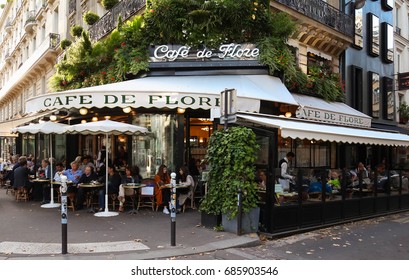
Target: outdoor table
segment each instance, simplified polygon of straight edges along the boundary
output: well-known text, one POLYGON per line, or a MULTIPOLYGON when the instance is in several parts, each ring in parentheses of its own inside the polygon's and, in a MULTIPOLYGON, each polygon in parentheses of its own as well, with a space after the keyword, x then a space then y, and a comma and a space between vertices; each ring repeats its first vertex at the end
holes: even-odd
POLYGON ((135 192, 134 193, 132 200, 132 210, 129 211, 128 214, 137 214, 139 210, 135 209, 135 203, 137 202, 138 196, 138 190, 146 186, 146 184, 130 183, 126 183, 128 184, 122 184, 122 187, 125 189, 131 189, 135 192))
POLYGON ((86 197, 87 195, 86 199, 88 207, 88 213, 95 213, 95 212, 92 205, 92 197, 97 189, 104 187, 104 184, 98 183, 91 183, 87 184, 83 183, 76 185, 81 188, 86 188, 92 190, 89 192, 87 192, 86 197))
MULTIPOLYGON (((182 183, 180 184, 176 184, 175 187, 177 189, 181 188, 185 188, 189 187, 189 186, 182 183)), ((164 188, 170 188, 171 190, 172 186, 171 184, 167 184, 161 187, 164 188)))
POLYGON ((32 194, 34 202, 35 201, 42 201, 43 199, 43 189, 45 185, 50 183, 50 181, 49 179, 45 179, 37 178, 30 181, 33 183, 32 194))

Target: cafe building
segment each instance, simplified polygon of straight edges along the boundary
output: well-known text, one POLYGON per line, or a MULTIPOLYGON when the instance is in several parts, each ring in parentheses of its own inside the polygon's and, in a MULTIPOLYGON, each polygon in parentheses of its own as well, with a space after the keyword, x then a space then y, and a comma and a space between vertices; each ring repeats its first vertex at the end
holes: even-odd
MULTIPOLYGON (((228 44, 214 50, 194 50, 187 47, 164 45, 152 47, 149 72, 138 78, 122 82, 47 94, 28 99, 26 103, 27 111, 33 114, 46 114, 51 119, 53 115, 61 122, 72 124, 81 122, 108 119, 123 121, 148 128, 149 134, 134 136, 110 136, 107 144, 104 136, 82 135, 62 135, 55 144, 57 152, 69 162, 79 154, 97 155, 99 146, 106 145, 114 159, 125 155, 127 163, 139 165, 142 177, 153 177, 161 164, 166 164, 171 171, 184 164, 191 167, 203 160, 206 154, 207 144, 213 131, 223 127, 219 125, 221 101, 220 93, 226 89, 235 89, 237 93, 236 107, 237 111, 236 121, 230 125, 240 125, 252 128, 261 147, 256 167, 267 174, 267 188, 260 191, 260 204, 261 208, 260 231, 272 234, 281 234, 313 227, 402 210, 409 208, 409 192, 404 170, 393 170, 393 192, 367 192, 359 185, 352 189, 345 186, 336 194, 323 193, 306 196, 313 171, 326 172, 333 170, 339 171, 352 169, 360 160, 371 169, 382 153, 390 164, 398 157, 401 148, 409 145, 409 135, 371 128, 371 118, 341 102, 328 102, 316 97, 291 93, 278 77, 269 75, 267 69, 258 63, 258 50, 252 45, 228 44), (298 188, 290 193, 282 193, 277 185, 278 163, 290 150, 297 155, 290 170, 296 175, 298 188)), ((34 144, 35 139, 22 134, 19 138, 22 151, 27 153, 34 144)))

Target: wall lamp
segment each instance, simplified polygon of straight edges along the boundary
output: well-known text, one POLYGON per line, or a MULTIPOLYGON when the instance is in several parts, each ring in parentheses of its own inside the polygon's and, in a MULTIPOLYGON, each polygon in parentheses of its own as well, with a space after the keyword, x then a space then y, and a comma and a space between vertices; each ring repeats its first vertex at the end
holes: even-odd
POLYGON ((126 107, 122 109, 124 113, 128 114, 129 113, 132 111, 132 108, 128 106, 129 107, 126 107))
POLYGON ((366 0, 356 0, 354 1, 352 0, 348 2, 345 5, 345 7, 349 5, 350 3, 351 5, 351 10, 355 9, 356 10, 360 9, 364 7, 366 3, 366 0))

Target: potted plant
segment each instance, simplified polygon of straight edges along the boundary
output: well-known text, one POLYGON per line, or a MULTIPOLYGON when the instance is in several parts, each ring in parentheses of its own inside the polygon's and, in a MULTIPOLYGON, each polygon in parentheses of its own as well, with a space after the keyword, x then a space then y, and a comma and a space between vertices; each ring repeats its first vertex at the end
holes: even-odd
POLYGON ((409 118, 409 106, 406 102, 402 102, 399 107, 398 109, 399 115, 399 122, 402 124, 406 124, 408 122, 409 118))
POLYGON ((210 138, 207 159, 210 166, 208 186, 208 191, 203 200, 200 207, 201 212, 216 215, 222 215, 222 223, 224 230, 236 232, 237 228, 238 202, 238 190, 240 189, 242 192, 243 232, 255 232, 258 228, 258 218, 259 214, 257 189, 257 185, 255 179, 255 168, 256 152, 259 148, 257 143, 255 134, 251 129, 244 127, 232 127, 227 130, 216 131, 210 138), (246 218, 251 211, 255 211, 257 217, 250 221, 246 225, 246 218))
POLYGON ((92 12, 88 11, 89 12, 86 12, 83 16, 84 21, 89 25, 93 25, 94 24, 100 19, 99 15, 96 14, 92 12))

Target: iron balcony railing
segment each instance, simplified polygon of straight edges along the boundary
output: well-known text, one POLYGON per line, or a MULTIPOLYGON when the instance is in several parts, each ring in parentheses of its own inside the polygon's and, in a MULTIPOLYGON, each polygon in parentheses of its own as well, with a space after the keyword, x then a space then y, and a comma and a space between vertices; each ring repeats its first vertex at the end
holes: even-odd
POLYGON ((142 9, 145 5, 146 1, 144 0, 124 0, 121 1, 111 9, 93 25, 89 28, 89 32, 91 40, 97 41, 104 37, 117 27, 118 19, 120 15, 123 21, 128 19, 142 9))
POLYGON ((332 6, 321 0, 309 0, 305 1, 293 0, 276 0, 276 2, 280 3, 316 21, 334 29, 338 31, 347 36, 353 37, 354 33, 354 24, 353 17, 344 13, 332 6))
POLYGON ((70 15, 74 12, 76 11, 76 0, 70 0, 69 3, 69 13, 70 15))

